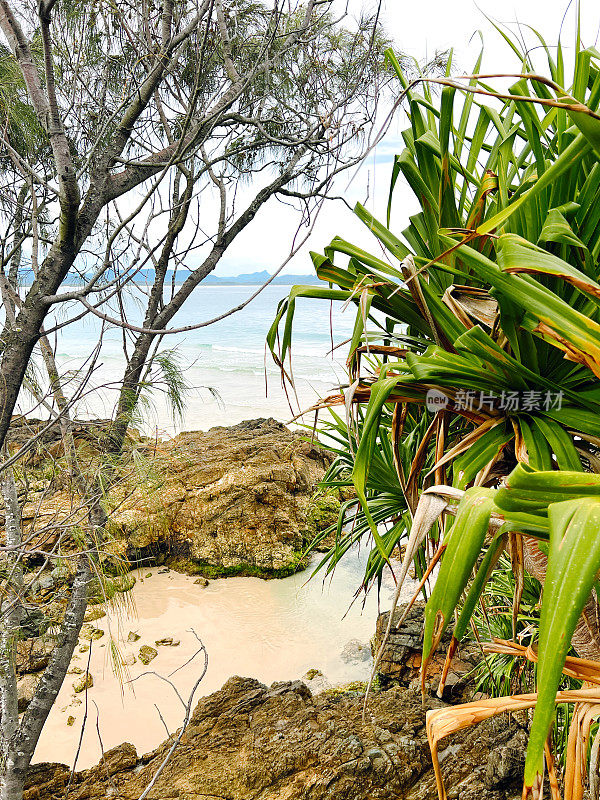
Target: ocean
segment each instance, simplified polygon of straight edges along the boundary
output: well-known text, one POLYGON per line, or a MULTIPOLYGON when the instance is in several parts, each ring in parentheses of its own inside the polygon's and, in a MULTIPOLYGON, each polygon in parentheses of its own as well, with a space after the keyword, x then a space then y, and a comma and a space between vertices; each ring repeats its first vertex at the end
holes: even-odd
MULTIPOLYGON (((334 390, 345 378, 346 341, 351 336, 355 312, 354 305, 343 311, 341 303, 302 299, 297 301, 293 332, 292 365, 295 389, 283 389, 279 370, 266 348, 266 334, 276 314, 278 302, 289 293, 290 286, 269 286, 244 309, 208 327, 185 333, 165 336, 159 351, 172 351, 188 388, 185 394, 185 408, 181 417, 173 417, 161 382, 151 391, 146 391, 136 426, 142 427, 147 434, 172 435, 182 430, 206 429, 218 425, 232 425, 246 419, 270 417, 286 422, 334 390), (331 354, 332 343, 341 346, 331 354)), ((97 366, 76 409, 79 417, 109 417, 114 413, 118 384, 125 363, 123 349, 131 344, 120 328, 110 326, 105 330, 97 366)), ((67 382, 67 395, 72 394, 98 340, 102 325, 98 318, 89 315, 85 319, 66 326, 52 337, 60 370, 67 382)), ((173 328, 189 325, 214 317, 241 303, 256 290, 256 286, 222 286, 200 285, 174 319, 173 328)), ((128 295, 126 309, 129 321, 138 325, 141 321, 141 296, 128 295)), ((81 311, 81 306, 73 305, 62 310, 59 321, 70 318, 81 311)), ((31 400, 23 396, 20 408, 31 407, 31 400)), ((312 414, 304 420, 312 423, 312 414)))

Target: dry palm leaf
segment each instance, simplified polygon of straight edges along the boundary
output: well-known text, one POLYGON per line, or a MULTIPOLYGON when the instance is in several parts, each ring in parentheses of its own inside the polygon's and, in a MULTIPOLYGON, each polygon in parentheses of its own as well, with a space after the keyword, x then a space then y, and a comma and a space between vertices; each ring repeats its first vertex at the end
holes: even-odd
POLYGON ((497 301, 491 297, 488 291, 480 287, 473 287, 457 285, 451 285, 444 293, 442 300, 463 324, 467 328, 472 328, 475 322, 482 323, 491 329, 494 325, 498 312, 497 301))

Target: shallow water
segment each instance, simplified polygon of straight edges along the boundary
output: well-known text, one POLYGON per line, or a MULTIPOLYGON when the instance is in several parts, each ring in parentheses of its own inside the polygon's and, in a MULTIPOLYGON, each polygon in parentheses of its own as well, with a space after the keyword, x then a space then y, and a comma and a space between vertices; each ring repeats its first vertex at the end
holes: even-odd
MULTIPOLYGON (((90 669, 95 685, 87 692, 87 720, 77 766, 79 770, 97 763, 101 755, 100 738, 105 751, 127 740, 135 745, 139 755, 154 748, 167 736, 162 720, 172 733, 182 722, 184 710, 172 687, 151 672, 166 676, 178 669, 171 679, 185 700, 203 667, 202 654, 179 670, 198 649, 197 633, 209 653, 209 668, 198 690, 197 697, 216 691, 232 675, 255 677, 265 683, 302 677, 310 668, 321 669, 330 686, 368 678, 372 660, 343 660, 341 651, 352 638, 367 645, 374 632, 377 609, 376 592, 369 596, 364 607, 360 601, 349 607, 364 570, 365 553, 349 554, 325 585, 319 576, 305 585, 311 569, 282 580, 265 581, 255 578, 234 578, 214 580, 205 588, 193 583, 194 579, 177 573, 159 574, 157 568, 141 571, 130 595, 135 612, 118 612, 92 623, 106 632, 100 640, 92 642, 90 669), (141 645, 155 646, 159 655, 145 668, 139 660, 129 668, 123 685, 115 675, 109 653, 109 628, 123 658, 137 654, 141 645), (155 640, 171 635, 182 643, 175 647, 156 647, 155 640), (136 631, 141 637, 134 645, 126 642, 129 631, 136 631)), ((73 763, 86 709, 85 692, 78 695, 82 705, 71 705, 75 696, 71 686, 80 676, 68 675, 42 734, 33 760, 73 763), (76 719, 72 727, 66 724, 70 715, 76 719)), ((394 586, 389 575, 382 586, 381 608, 389 608, 394 586)), ((73 664, 86 669, 88 653, 76 652, 73 664)), ((410 596, 411 586, 406 584, 406 597, 410 596)))

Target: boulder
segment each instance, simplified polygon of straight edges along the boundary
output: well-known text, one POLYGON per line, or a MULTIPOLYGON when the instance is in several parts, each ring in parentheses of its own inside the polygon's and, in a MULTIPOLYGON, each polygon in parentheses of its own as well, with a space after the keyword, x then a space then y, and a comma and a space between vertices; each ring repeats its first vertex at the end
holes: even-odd
MULTIPOLYGON (((419 694, 398 686, 372 695, 363 721, 363 696, 321 694, 314 696, 302 681, 265 686, 255 680, 233 677, 218 692, 200 700, 178 746, 147 796, 149 800, 167 800, 217 797, 238 800, 433 800, 438 796, 425 731, 425 715, 419 694)), ((518 728, 507 719, 497 719, 451 736, 440 744, 441 768, 450 796, 476 800, 513 800, 520 796, 520 760, 512 771, 505 767, 517 745, 518 728), (488 754, 507 750, 495 769, 488 768, 488 754)), ((151 753, 139 758, 129 743, 108 752, 99 766, 74 776, 69 795, 72 800, 92 800, 109 797, 137 798, 146 789, 172 744, 172 737, 151 753)), ((69 768, 35 766, 27 783, 26 800, 54 800, 63 796, 69 768)), ((428 699, 428 707, 442 706, 440 701, 428 699)))
MULTIPOLYGON (((124 560, 147 567, 152 562, 203 576, 250 575, 279 578, 300 569, 302 552, 318 531, 335 522, 340 503, 335 494, 313 492, 331 461, 330 454, 273 419, 257 419, 230 426, 180 434, 169 441, 157 442, 136 437, 136 452, 147 452, 148 459, 125 460, 122 477, 108 493, 109 531, 114 537, 104 543, 102 558, 107 576, 101 583, 94 577, 88 588, 88 602, 95 605, 113 597, 116 591, 128 591, 136 580, 132 574, 115 576, 124 560)), ((62 521, 71 519, 82 500, 54 480, 48 485, 41 481, 40 492, 29 495, 23 507, 23 526, 31 549, 52 549, 60 535, 68 551, 62 521)), ((32 587, 40 597, 69 583, 72 565, 63 560, 32 587)), ((104 425, 97 424, 84 442, 91 446, 103 432, 104 425)), ((30 562, 38 563, 33 552, 30 562)))
POLYGON ((273 419, 242 422, 233 427, 183 433, 168 441, 159 444, 152 461, 152 472, 146 481, 137 478, 133 484, 125 480, 112 492, 111 501, 115 509, 111 517, 111 531, 125 543, 130 560, 166 551, 173 555, 175 569, 186 560, 208 574, 280 574, 298 569, 299 555, 312 533, 308 519, 314 486, 323 476, 330 459, 326 453, 273 419))
MULTIPOLYGON (((379 683, 385 686, 393 682, 405 686, 416 687, 419 682, 423 636, 423 615, 425 603, 416 601, 401 626, 397 625, 406 608, 406 604, 400 604, 396 609, 387 644, 378 667, 379 683)), ((470 685, 469 674, 480 661, 480 651, 473 642, 462 643, 454 656, 446 682, 446 692, 457 699, 470 685)), ((431 685, 436 689, 445 659, 445 654, 451 638, 451 633, 448 629, 443 636, 436 654, 430 661, 428 675, 431 685)), ((378 652, 388 624, 389 612, 379 614, 376 626, 376 632, 371 644, 373 656, 378 652)))
POLYGON ((30 703, 32 699, 40 679, 42 675, 34 673, 30 673, 18 679, 17 683, 18 701, 18 709, 19 713, 23 712, 30 703))
POLYGON ((45 668, 49 662, 51 654, 54 648, 55 644, 52 639, 44 637, 37 637, 20 640, 16 644, 16 660, 17 672, 21 674, 37 672, 45 668))

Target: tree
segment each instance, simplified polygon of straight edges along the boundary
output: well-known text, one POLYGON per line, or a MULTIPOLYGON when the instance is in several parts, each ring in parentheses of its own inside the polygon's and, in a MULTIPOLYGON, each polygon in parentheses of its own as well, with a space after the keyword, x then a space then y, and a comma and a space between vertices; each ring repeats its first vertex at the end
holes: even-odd
MULTIPOLYGON (((510 40, 520 64, 508 93, 493 91, 478 62, 471 77, 433 79, 442 89, 439 99, 427 83, 409 81, 390 51, 409 110, 410 128, 404 132, 405 150, 394 159, 387 221, 381 222, 359 204, 355 211, 385 250, 379 257, 336 236, 323 254, 312 253, 317 276, 336 287, 318 294, 310 287, 297 287, 280 308, 268 338, 279 365, 290 355, 293 299, 304 296, 353 301, 357 307, 355 333, 350 346, 348 385, 319 404, 319 409, 346 404, 346 419, 336 414, 322 428, 337 440, 337 458, 324 485, 353 485, 358 496, 341 510, 337 542, 320 565, 332 569, 354 541, 367 536, 374 542, 362 589, 375 585, 397 544, 406 543, 394 606, 413 558, 426 596, 421 688, 426 691, 427 666, 449 624, 455 624, 438 692, 441 697, 450 663, 504 549, 509 553, 513 579, 512 642, 488 642, 487 651, 537 663, 537 684, 527 693, 428 712, 428 730, 441 800, 446 796, 437 759, 438 740, 455 731, 505 711, 535 708, 526 760, 523 796, 541 797, 544 769, 548 771, 554 797, 559 796, 556 770, 549 742, 557 701, 573 704, 573 723, 568 733, 564 785, 567 798, 582 797, 592 722, 599 714, 600 639, 597 573, 600 566, 600 472, 598 427, 600 359, 598 198, 600 191, 600 67, 595 49, 585 50, 577 38, 574 73, 567 86, 560 44, 556 63, 541 38, 551 77, 536 73, 530 55, 510 40), (392 229, 392 200, 401 176, 419 200, 420 210, 399 235, 392 229), (525 571, 544 583, 539 629, 519 617, 525 571), (572 691, 559 691, 564 675, 589 683, 572 691), (275 333, 285 318, 286 332, 278 349, 275 333), (426 580, 436 564, 440 571, 431 591, 426 580), (357 522, 344 530, 351 505, 357 522)), ((596 797, 598 737, 592 749, 596 763, 590 779, 596 797)))
POLYGON ((8 0, 0 0, 0 27, 7 42, 0 64, 0 106, 2 134, 0 202, 5 233, 2 237, 0 283, 6 316, 0 339, 0 447, 4 447, 19 394, 27 388, 50 416, 47 426, 61 424, 68 454, 71 418, 98 356, 91 346, 87 373, 70 393, 54 359, 52 339, 68 323, 90 313, 122 328, 127 359, 115 422, 103 443, 105 458, 100 469, 85 470, 72 458, 73 481, 87 518, 77 568, 56 647, 33 700, 20 722, 16 710, 16 681, 13 658, 25 589, 19 573, 24 551, 11 468, 40 436, 34 436, 1 464, 6 512, 2 614, 2 799, 19 798, 39 734, 66 673, 84 617, 88 582, 99 569, 98 550, 106 533, 105 488, 114 477, 114 464, 160 343, 174 317, 194 289, 215 268, 235 238, 273 198, 296 205, 308 225, 340 171, 358 163, 369 144, 368 136, 388 74, 381 61, 382 37, 375 18, 364 18, 349 26, 332 15, 330 1, 315 0, 294 4, 276 1, 270 6, 248 0, 165 0, 134 5, 122 1, 88 4, 75 0, 47 0, 15 6, 8 0), (124 316, 124 292, 142 290, 151 278, 142 326, 133 324, 124 316), (48 376, 46 389, 31 378, 31 358, 40 346, 48 376), (18 288, 25 275, 32 283, 18 288), (185 271, 181 284, 172 277, 185 271))

